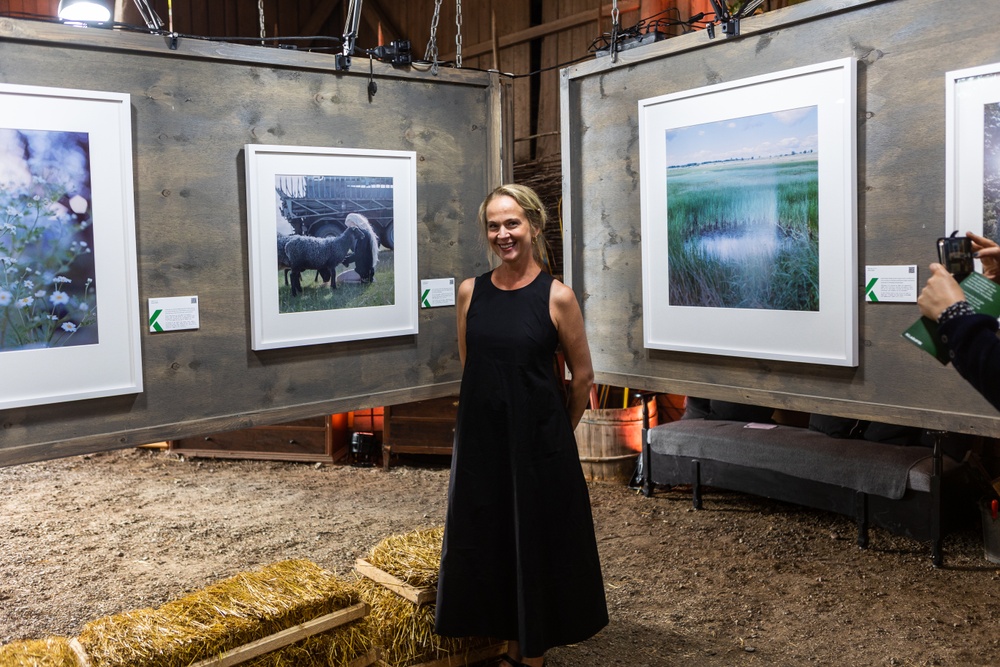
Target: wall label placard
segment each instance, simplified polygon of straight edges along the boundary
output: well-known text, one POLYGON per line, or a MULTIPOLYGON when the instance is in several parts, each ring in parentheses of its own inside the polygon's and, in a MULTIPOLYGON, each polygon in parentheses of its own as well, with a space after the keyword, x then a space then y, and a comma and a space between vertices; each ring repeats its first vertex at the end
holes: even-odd
POLYGON ((917 299, 917 265, 867 265, 866 269, 865 286, 865 302, 896 302, 915 303, 917 299))
POLYGON ((148 303, 149 318, 148 323, 150 333, 185 330, 197 330, 200 325, 198 296, 183 296, 181 297, 149 298, 148 303))
POLYGON ((441 279, 431 279, 421 280, 420 297, 420 308, 430 308, 446 306, 454 306, 456 302, 455 287, 455 278, 443 278, 441 279))

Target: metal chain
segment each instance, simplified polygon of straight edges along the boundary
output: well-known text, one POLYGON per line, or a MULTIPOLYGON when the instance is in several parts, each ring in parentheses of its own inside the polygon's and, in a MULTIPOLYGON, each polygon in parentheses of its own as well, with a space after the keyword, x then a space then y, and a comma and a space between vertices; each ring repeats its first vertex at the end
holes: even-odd
POLYGON ((430 29, 430 37, 425 52, 424 59, 432 63, 432 73, 437 74, 438 70, 438 58, 437 35, 437 31, 440 15, 442 0, 435 0, 435 6, 430 29))
POLYGON ((612 63, 617 63, 618 51, 618 39, 620 27, 619 22, 619 10, 617 0, 613 0, 611 17, 612 19, 612 33, 610 49, 611 49, 611 57, 612 63))
POLYGON ((462 9, 461 0, 456 0, 456 67, 461 69, 462 65, 462 9))
POLYGON ((265 25, 265 18, 264 5, 263 0, 258 0, 259 25, 262 44, 266 36, 265 25))

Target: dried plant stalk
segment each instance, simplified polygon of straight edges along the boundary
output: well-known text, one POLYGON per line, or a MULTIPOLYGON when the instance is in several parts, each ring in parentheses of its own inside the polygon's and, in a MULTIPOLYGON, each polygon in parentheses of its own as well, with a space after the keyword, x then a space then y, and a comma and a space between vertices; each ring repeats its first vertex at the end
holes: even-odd
POLYGON ((77 667, 78 663, 75 655, 69 643, 69 639, 62 637, 51 637, 42 639, 19 641, 0 646, 0 667, 77 667))
POLYGON ((367 560, 373 565, 415 587, 436 586, 440 562, 444 527, 435 527, 410 532, 402 535, 391 536, 383 540, 372 549, 367 560))
MULTIPOLYGON (((157 608, 132 611, 97 620, 85 626, 78 639, 95 667, 183 667, 260 639, 309 620, 341 609, 359 601, 359 594, 354 585, 306 560, 291 560, 270 565, 258 571, 240 574, 157 608)), ((367 651, 371 646, 354 632, 343 635, 354 642, 337 651, 347 656, 323 664, 339 666, 345 665, 356 655, 367 651)), ((293 649, 294 645, 274 653, 293 649)))
MULTIPOLYGON (((357 585, 363 600, 369 604, 371 610, 363 622, 370 626, 370 631, 382 652, 382 661, 391 667, 406 667, 464 653, 494 642, 487 638, 449 638, 434 633, 435 604, 417 606, 371 579, 361 578, 357 585)), ((415 587, 436 586, 440 564, 443 528, 436 527, 388 537, 374 547, 366 560, 376 567, 415 587)))

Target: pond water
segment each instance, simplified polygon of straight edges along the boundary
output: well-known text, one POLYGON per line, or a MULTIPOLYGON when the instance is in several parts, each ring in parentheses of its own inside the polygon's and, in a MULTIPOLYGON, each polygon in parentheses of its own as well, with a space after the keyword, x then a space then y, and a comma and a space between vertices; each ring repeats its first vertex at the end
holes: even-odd
POLYGON ((773 258, 782 248, 783 243, 776 226, 758 227, 742 234, 721 233, 705 235, 689 241, 685 244, 688 253, 726 263, 742 263, 773 258))

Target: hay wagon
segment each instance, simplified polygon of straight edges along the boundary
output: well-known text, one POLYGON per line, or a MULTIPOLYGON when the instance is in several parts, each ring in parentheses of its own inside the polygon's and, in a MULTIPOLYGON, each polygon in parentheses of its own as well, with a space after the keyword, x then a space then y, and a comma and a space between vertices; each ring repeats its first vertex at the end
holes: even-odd
POLYGON ((279 178, 277 192, 280 200, 279 209, 281 214, 292 226, 296 234, 323 237, 340 235, 346 228, 345 219, 349 213, 358 213, 365 216, 374 228, 380 244, 389 249, 394 249, 393 212, 393 190, 392 179, 388 177, 292 176, 279 178))

